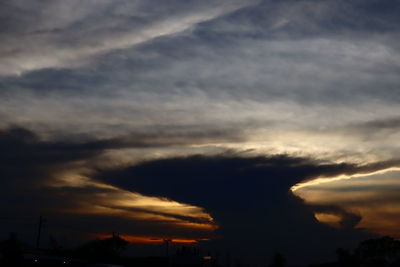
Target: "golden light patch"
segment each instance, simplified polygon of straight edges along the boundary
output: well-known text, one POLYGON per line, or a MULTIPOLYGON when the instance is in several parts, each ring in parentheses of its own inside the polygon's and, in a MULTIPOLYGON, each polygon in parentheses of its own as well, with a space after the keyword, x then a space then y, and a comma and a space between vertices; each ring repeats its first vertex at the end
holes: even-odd
POLYGON ((314 215, 317 220, 322 223, 324 223, 336 228, 340 228, 340 223, 342 220, 343 219, 339 216, 334 214, 322 213, 315 213, 314 215))
MULTIPOLYGON (((306 204, 315 205, 322 205, 338 207, 350 214, 354 213, 361 216, 361 220, 356 227, 374 233, 382 235, 389 235, 396 238, 400 238, 400 197, 398 193, 400 190, 400 173, 399 168, 390 168, 366 174, 358 174, 350 176, 340 176, 324 179, 318 179, 304 183, 299 186, 292 188, 292 192, 303 199, 306 204)), ((340 226, 340 216, 336 215, 320 213, 316 213, 315 216, 320 222, 336 227, 340 226)))
POLYGON ((91 189, 80 195, 75 192, 73 198, 74 206, 66 208, 58 209, 62 212, 75 214, 118 217, 127 220, 140 220, 145 221, 182 228, 203 231, 215 231, 218 227, 213 218, 201 207, 178 202, 167 198, 147 196, 138 193, 125 190, 90 178, 90 173, 82 169, 75 169, 58 174, 58 179, 46 185, 57 188, 70 187, 91 189))

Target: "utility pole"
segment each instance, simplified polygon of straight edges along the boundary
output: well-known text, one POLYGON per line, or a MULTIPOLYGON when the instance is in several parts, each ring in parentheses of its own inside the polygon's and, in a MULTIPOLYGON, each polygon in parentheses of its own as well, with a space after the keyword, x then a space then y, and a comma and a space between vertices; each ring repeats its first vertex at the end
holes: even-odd
POLYGON ((164 241, 166 248, 165 246, 166 250, 166 256, 168 259, 169 255, 169 245, 172 240, 167 238, 168 239, 164 239, 164 241))
POLYGON ((42 214, 41 216, 40 214, 39 221, 38 230, 36 244, 36 248, 39 249, 40 242, 41 230, 43 222, 42 214))

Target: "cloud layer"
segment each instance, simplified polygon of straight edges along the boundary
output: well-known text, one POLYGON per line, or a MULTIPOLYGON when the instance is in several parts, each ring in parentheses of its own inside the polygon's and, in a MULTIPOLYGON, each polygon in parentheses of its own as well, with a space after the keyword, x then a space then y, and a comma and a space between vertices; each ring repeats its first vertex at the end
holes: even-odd
MULTIPOLYGON (((45 208, 63 221, 63 213, 73 213, 71 224, 86 226, 92 218, 101 218, 105 223, 97 228, 100 233, 115 224, 132 236, 143 233, 162 237, 164 228, 171 235, 190 238, 224 236, 222 243, 240 247, 241 240, 261 242, 269 235, 278 249, 286 250, 299 259, 304 255, 316 253, 297 250, 303 241, 318 232, 327 245, 334 247, 347 237, 350 243, 366 236, 357 227, 380 233, 394 232, 390 226, 374 226, 369 223, 380 212, 357 205, 342 202, 339 196, 313 199, 314 192, 343 192, 344 188, 328 191, 337 181, 357 196, 353 185, 345 183, 362 175, 379 174, 398 165, 400 150, 399 115, 400 53, 399 2, 393 1, 361 0, 352 1, 274 0, 163 1, 125 0, 43 1, 7 0, 0 3, 0 134, 3 199, 10 205, 2 211, 13 217, 24 212, 16 207, 26 207, 34 217, 45 208), (290 187, 306 181, 307 186, 295 192, 305 199, 304 203, 291 193, 290 187), (299 240, 291 245, 280 243, 278 236, 299 240), (318 223, 314 215, 321 220, 343 229, 333 229, 318 223), (222 227, 215 234, 216 222, 222 227)), ((387 189, 374 184, 369 190, 381 197, 387 189)), ((377 199, 369 193, 359 195, 363 202, 369 203, 377 199)), ((388 196, 389 205, 396 206, 398 201, 388 196)), ((316 238, 313 248, 324 248, 316 238)), ((365 181, 382 179, 379 175, 365 181)))
MULTIPOLYGON (((355 171, 364 167, 341 164, 330 164, 309 159, 286 156, 256 157, 244 157, 231 152, 212 156, 195 156, 154 160, 128 167, 101 168, 96 162, 99 157, 110 145, 106 142, 80 143, 58 143, 42 141, 32 132, 19 128, 1 132, 0 139, 2 147, 1 160, 2 173, 1 202, 13 204, 1 209, 3 216, 14 219, 24 214, 28 222, 38 214, 44 214, 49 219, 50 233, 62 236, 71 232, 71 228, 78 228, 80 234, 104 234, 115 228, 124 235, 148 237, 166 237, 193 239, 216 239, 207 247, 242 254, 247 260, 255 262, 265 260, 258 249, 272 252, 278 248, 291 256, 294 261, 305 262, 312 255, 320 255, 321 260, 329 256, 328 250, 333 246, 348 246, 369 235, 348 227, 344 230, 338 230, 319 224, 313 216, 313 209, 305 205, 300 199, 289 193, 290 187, 305 179, 323 175, 329 176, 355 171), (314 235, 313 244, 307 251, 302 250, 304 237, 314 235), (253 243, 253 250, 242 249, 242 242, 253 243), (268 244, 264 244, 266 237, 270 240, 268 244), (101 223, 90 224, 100 219, 101 223), (289 241, 295 237, 297 241, 289 241), (332 243, 326 243, 325 238, 332 243)), ((13 227, 26 238, 30 238, 29 229, 19 228, 17 223, 13 227)), ((346 222, 350 222, 352 218, 350 213, 346 222)))
POLYGON ((395 143, 397 132, 383 132, 371 122, 392 120, 398 112, 399 59, 397 4, 392 1, 379 6, 373 1, 322 1, 264 1, 170 2, 157 5, 141 1, 86 1, 67 4, 57 1, 30 4, 24 1, 8 1, 3 4, 4 17, 2 51, 3 75, 0 81, 2 126, 21 125, 50 138, 57 138, 61 135, 73 135, 104 137, 108 138, 141 131, 145 134, 164 133, 170 130, 190 133, 194 127, 204 133, 216 131, 240 131, 242 141, 230 143, 230 148, 258 149, 262 153, 291 153, 357 162, 393 158, 399 152, 395 143), (338 141, 327 144, 331 138, 338 141), (368 132, 368 143, 364 141, 368 132))

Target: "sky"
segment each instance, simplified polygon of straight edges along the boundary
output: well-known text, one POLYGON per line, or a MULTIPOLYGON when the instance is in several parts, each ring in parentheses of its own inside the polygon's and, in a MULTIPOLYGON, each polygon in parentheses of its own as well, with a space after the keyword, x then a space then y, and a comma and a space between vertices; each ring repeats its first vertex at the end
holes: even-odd
POLYGON ((66 243, 104 236, 114 230, 135 243, 150 243, 167 238, 177 243, 197 242, 205 247, 238 256, 248 262, 265 262, 269 256, 278 251, 284 254, 291 263, 309 263, 333 259, 336 247, 353 247, 361 240, 382 235, 399 238, 400 200, 397 195, 400 184, 400 16, 400 2, 392 0, 201 0, 69 0, 2 0, 0 6, 0 201, 7 204, 0 206, 0 233, 4 240, 12 230, 28 241, 35 240, 38 217, 46 217, 46 234, 66 243))

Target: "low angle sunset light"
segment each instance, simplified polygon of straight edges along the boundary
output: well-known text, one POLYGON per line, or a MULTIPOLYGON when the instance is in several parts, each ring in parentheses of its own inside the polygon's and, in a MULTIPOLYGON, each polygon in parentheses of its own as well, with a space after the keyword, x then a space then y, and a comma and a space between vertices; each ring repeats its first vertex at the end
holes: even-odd
POLYGON ((213 267, 400 266, 400 2, 392 0, 122 0, 2 0, 0 4, 0 229, 0 266, 36 266, 213 267))
POLYGON ((350 176, 345 179, 340 179, 334 178, 330 181, 325 183, 315 183, 305 184, 300 188, 296 190, 296 194, 303 198, 307 204, 312 205, 333 206, 340 207, 342 210, 327 210, 321 213, 316 213, 316 219, 322 222, 340 227, 342 221, 348 219, 352 213, 355 220, 354 227, 363 229, 366 231, 382 235, 388 235, 396 238, 400 238, 399 230, 400 218, 399 216, 400 208, 398 197, 398 190, 400 190, 400 171, 397 169, 389 169, 389 170, 377 172, 365 175, 350 176))

